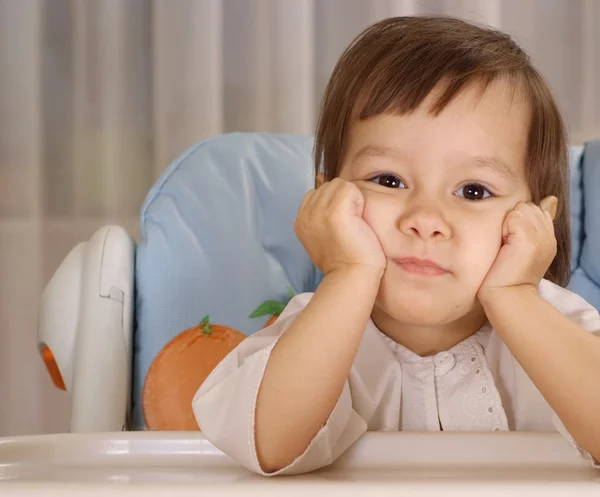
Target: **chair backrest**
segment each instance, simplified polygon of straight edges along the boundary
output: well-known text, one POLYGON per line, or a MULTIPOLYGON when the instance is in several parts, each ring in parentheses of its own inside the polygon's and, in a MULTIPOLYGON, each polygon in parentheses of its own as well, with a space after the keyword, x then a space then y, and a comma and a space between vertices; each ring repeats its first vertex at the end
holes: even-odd
POLYGON ((132 430, 145 428, 140 405, 141 391, 148 368, 161 348, 177 334, 196 325, 208 314, 212 323, 230 327, 249 335, 262 328, 268 317, 250 318, 250 314, 263 302, 269 300, 286 302, 290 288, 297 293, 314 290, 320 277, 294 233, 293 226, 297 210, 305 194, 314 184, 312 137, 261 133, 234 133, 203 141, 191 147, 168 168, 150 191, 142 208, 141 223, 141 240, 136 253, 136 328, 134 338, 132 420, 132 430))
MULTIPOLYGON (((132 430, 145 429, 140 400, 144 379, 153 360, 164 345, 181 332, 196 325, 208 314, 212 323, 230 327, 250 335, 262 328, 268 317, 250 318, 250 314, 263 302, 269 300, 286 302, 290 288, 297 293, 315 290, 322 276, 314 267, 293 231, 294 218, 303 196, 314 184, 312 137, 263 133, 234 133, 200 142, 189 149, 168 168, 150 191, 142 208, 141 223, 142 239, 136 252, 136 322, 133 373, 132 430)), ((571 148, 573 190, 572 201, 574 272, 572 287, 595 305, 600 308, 600 199, 589 192, 600 187, 600 143, 584 148, 571 148)))
POLYGON ((568 288, 584 298, 598 309, 600 309, 600 197, 598 193, 600 189, 600 139, 586 143, 584 147, 572 147, 570 151, 571 177, 571 207, 572 259, 571 263, 572 275, 568 288))

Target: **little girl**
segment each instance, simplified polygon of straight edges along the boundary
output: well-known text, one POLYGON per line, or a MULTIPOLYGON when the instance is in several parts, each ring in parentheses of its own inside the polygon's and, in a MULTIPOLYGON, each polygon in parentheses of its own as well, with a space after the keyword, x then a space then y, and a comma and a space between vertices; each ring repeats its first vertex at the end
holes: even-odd
POLYGON ((326 91, 316 136, 316 188, 308 192, 298 212, 295 232, 324 278, 315 293, 295 296, 275 324, 244 340, 211 374, 193 398, 193 413, 207 438, 245 467, 262 475, 305 473, 330 464, 367 430, 560 431, 592 465, 600 458, 600 315, 590 304, 564 288, 569 276, 568 168, 564 124, 549 89, 522 50, 506 35, 450 18, 410 17, 387 19, 370 27, 351 44, 336 66, 326 91))

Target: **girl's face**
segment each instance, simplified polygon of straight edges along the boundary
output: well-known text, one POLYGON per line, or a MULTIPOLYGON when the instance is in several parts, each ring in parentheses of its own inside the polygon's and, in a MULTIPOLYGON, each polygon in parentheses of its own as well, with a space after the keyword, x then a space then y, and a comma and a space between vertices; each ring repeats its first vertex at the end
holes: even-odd
POLYGON ((388 260, 374 311, 385 321, 389 320, 414 326, 435 326, 453 323, 463 318, 483 314, 476 295, 501 246, 503 222, 507 214, 518 202, 530 200, 524 165, 529 120, 528 107, 518 93, 497 81, 479 99, 476 88, 463 92, 437 118, 427 111, 433 95, 412 115, 382 115, 354 124, 350 132, 348 149, 340 174, 341 178, 354 182, 363 192, 365 199, 364 218, 378 236, 388 260))

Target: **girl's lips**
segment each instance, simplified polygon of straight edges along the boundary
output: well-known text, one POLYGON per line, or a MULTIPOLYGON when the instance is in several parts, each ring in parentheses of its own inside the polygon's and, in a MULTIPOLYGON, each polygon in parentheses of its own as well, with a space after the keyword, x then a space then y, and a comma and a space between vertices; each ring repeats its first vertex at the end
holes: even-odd
POLYGON ((433 261, 425 259, 411 258, 401 258, 399 259, 394 259, 394 261, 400 268, 409 273, 426 276, 439 276, 448 274, 448 271, 441 267, 433 261))

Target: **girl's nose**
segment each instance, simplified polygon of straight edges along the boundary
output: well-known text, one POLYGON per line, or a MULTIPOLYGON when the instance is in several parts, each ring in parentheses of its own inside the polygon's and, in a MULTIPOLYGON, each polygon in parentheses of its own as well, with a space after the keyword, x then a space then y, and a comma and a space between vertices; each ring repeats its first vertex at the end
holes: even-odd
POLYGON ((438 208, 430 204, 426 205, 411 205, 408 211, 399 219, 399 227, 400 231, 409 236, 415 236, 424 239, 439 239, 441 240, 449 238, 451 230, 438 208))

